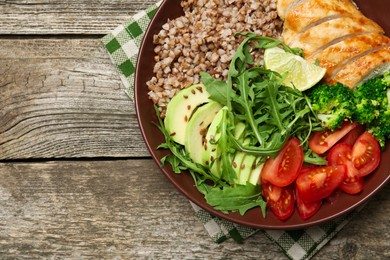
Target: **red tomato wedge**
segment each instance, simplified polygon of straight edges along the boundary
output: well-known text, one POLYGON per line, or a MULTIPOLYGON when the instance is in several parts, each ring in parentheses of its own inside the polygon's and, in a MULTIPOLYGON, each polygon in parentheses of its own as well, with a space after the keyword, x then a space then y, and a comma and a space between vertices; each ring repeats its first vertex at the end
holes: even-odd
POLYGON ((292 187, 279 187, 267 182, 264 180, 262 180, 262 194, 264 198, 267 203, 267 207, 272 211, 275 216, 281 220, 285 220, 291 216, 294 210, 294 203, 295 205, 294 197, 294 193, 292 187))
POLYGON ((351 147, 353 146, 359 136, 365 132, 365 128, 363 125, 359 124, 354 128, 342 138, 342 139, 338 142, 343 143, 341 142, 349 144, 351 147))
POLYGON ((296 194, 296 199, 298 214, 303 220, 305 220, 309 218, 315 214, 320 208, 322 203, 322 200, 315 201, 311 202, 307 202, 307 203, 303 201, 302 200, 299 194, 298 190, 296 190, 295 196, 296 194))
POLYGON ((328 165, 334 165, 332 166, 341 165, 345 165, 347 169, 347 175, 346 179, 342 181, 340 185, 340 189, 345 192, 351 194, 356 194, 363 190, 364 186, 363 180, 361 179, 358 168, 356 169, 352 161, 352 148, 349 144, 345 143, 339 143, 332 148, 329 153, 327 158, 328 160, 328 165))
POLYGON ((359 136, 354 145, 352 149, 352 161, 355 168, 358 169, 360 176, 365 176, 367 175, 376 169, 380 162, 380 147, 378 142, 369 132, 365 132, 359 136))
POLYGON ((310 138, 308 143, 310 148, 317 154, 322 154, 329 150, 329 149, 341 139, 345 136, 353 129, 359 125, 359 124, 354 122, 354 123, 349 122, 345 121, 347 122, 343 122, 342 127, 341 129, 337 129, 333 132, 330 130, 318 132, 314 132, 310 138))
POLYGON ((355 167, 353 163, 352 162, 352 148, 349 144, 345 143, 340 143, 336 145, 329 151, 328 157, 327 155, 328 165, 339 165, 343 164, 346 165, 347 169, 347 175, 350 177, 359 176, 359 171, 355 167))
POLYGON ((360 192, 364 189, 364 183, 363 178, 359 177, 347 177, 340 185, 340 189, 346 193, 351 194, 356 194, 360 192))
POLYGON ((289 185, 295 180, 299 173, 301 169, 303 163, 304 155, 302 147, 299 140, 295 137, 289 140, 282 149, 279 153, 276 158, 269 158, 265 163, 261 175, 264 180, 272 184, 280 187, 284 187, 289 185))
POLYGON ((338 165, 336 166, 322 166, 314 168, 313 170, 304 172, 297 177, 296 182, 296 188, 300 195, 300 197, 305 203, 318 201, 323 199, 330 195, 341 183, 345 179, 347 171, 346 166, 342 165, 338 165))

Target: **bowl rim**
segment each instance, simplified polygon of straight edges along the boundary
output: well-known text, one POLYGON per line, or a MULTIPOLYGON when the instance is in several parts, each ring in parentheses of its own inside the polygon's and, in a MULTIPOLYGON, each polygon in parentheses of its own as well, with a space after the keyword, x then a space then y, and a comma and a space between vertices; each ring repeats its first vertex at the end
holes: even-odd
MULTIPOLYGON (((172 169, 162 165, 160 161, 161 158, 154 151, 155 149, 150 142, 146 133, 143 119, 141 116, 141 109, 139 100, 137 97, 145 91, 141 91, 139 83, 142 79, 142 74, 138 70, 143 61, 141 58, 143 53, 146 51, 145 47, 147 44, 145 41, 150 34, 156 21, 157 21, 165 10, 165 8, 172 0, 163 0, 154 15, 147 27, 140 46, 135 71, 135 79, 134 91, 135 95, 134 100, 136 115, 141 134, 148 149, 155 163, 169 181, 176 189, 194 204, 213 215, 240 225, 255 228, 281 230, 290 230, 306 228, 327 222, 352 212, 365 204, 370 199, 390 181, 390 174, 378 185, 377 185, 367 194, 361 199, 355 203, 323 218, 316 220, 308 220, 301 223, 291 224, 284 224, 287 222, 283 222, 276 224, 265 224, 261 222, 249 222, 243 218, 239 217, 237 212, 226 214, 213 208, 204 201, 200 201, 194 198, 193 194, 178 184, 175 179, 172 173, 172 169)), ((390 154, 389 148, 390 144, 388 143, 386 147, 387 153, 390 154)), ((390 171, 390 166, 386 169, 390 171)), ((152 100, 150 105, 153 106, 152 100)), ((361 195, 353 195, 357 197, 361 195)), ((262 218, 260 214, 258 218, 262 218)))

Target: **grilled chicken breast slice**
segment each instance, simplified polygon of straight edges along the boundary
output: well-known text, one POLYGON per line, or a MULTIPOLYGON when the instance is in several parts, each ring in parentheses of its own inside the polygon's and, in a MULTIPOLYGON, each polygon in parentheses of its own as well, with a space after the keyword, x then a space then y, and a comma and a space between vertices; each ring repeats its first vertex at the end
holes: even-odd
POLYGON ((294 5, 299 4, 297 3, 301 2, 305 0, 278 0, 277 3, 277 11, 279 16, 283 21, 285 18, 287 12, 288 14, 289 9, 294 5))
POLYGON ((285 18, 282 36, 283 40, 292 47, 299 47, 303 49, 305 54, 305 58, 313 62, 318 60, 321 66, 327 68, 328 72, 324 79, 326 83, 333 84, 340 82, 352 88, 370 78, 382 73, 382 74, 390 69, 390 39, 384 35, 383 29, 373 21, 367 18, 360 12, 352 1, 346 0, 304 0, 287 3, 288 0, 278 0, 286 2, 279 4, 285 18))
POLYGON ((378 48, 374 48, 368 53, 362 56, 353 59, 340 68, 333 72, 334 76, 324 80, 328 83, 333 84, 339 82, 351 88, 355 87, 359 84, 373 76, 378 73, 384 72, 390 68, 390 45, 388 45, 378 48))
POLYGON ((312 27, 301 33, 295 33, 292 31, 283 31, 282 35, 284 42, 293 47, 297 47, 302 48, 305 54, 305 57, 309 57, 315 53, 327 48, 329 45, 334 44, 346 38, 352 37, 355 35, 372 32, 383 33, 383 29, 378 25, 376 23, 365 17, 339 17, 324 22, 312 27))
POLYGON ((325 77, 325 80, 331 80, 335 71, 349 62, 360 55, 364 55, 364 53, 369 52, 376 48, 390 44, 390 38, 378 33, 369 33, 367 34, 359 35, 345 39, 336 44, 332 45, 325 49, 317 53, 305 58, 309 61, 313 63, 318 60, 320 66, 326 68, 327 70, 325 77))
POLYGON ((330 17, 338 17, 342 16, 349 17, 360 17, 364 15, 357 9, 355 4, 348 0, 306 0, 300 2, 300 3, 289 9, 285 16, 285 21, 284 26, 290 30, 300 33, 313 24, 320 22, 324 19, 326 20, 330 17))

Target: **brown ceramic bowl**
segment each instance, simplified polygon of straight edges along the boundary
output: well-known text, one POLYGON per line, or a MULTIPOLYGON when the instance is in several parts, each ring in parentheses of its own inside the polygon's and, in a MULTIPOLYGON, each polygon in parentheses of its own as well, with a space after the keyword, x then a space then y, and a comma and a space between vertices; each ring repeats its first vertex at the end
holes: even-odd
MULTIPOLYGON (((152 38, 154 34, 158 33, 162 25, 166 22, 168 18, 174 18, 183 14, 180 4, 180 0, 165 0, 160 7, 146 32, 140 52, 136 71, 135 92, 135 100, 137 115, 142 134, 149 150, 155 161, 172 184, 189 199, 200 207, 213 214, 239 224, 257 228, 270 229, 298 229, 314 225, 325 222, 351 211, 366 202, 379 190, 385 185, 390 178, 390 149, 388 144, 386 149, 382 154, 380 164, 376 171, 365 178, 366 184, 363 192, 357 195, 353 195, 341 194, 333 204, 328 203, 324 203, 319 212, 307 220, 302 220, 295 211, 287 221, 281 221, 275 217, 272 213, 267 214, 266 218, 262 217, 259 208, 250 210, 246 214, 242 216, 238 213, 225 214, 215 210, 207 204, 202 194, 198 192, 194 185, 193 180, 189 173, 185 172, 176 175, 169 166, 161 167, 160 159, 167 154, 167 151, 156 149, 158 145, 164 142, 163 136, 152 122, 157 123, 157 120, 152 102, 147 95, 148 90, 146 83, 153 75, 154 58, 152 38)), ((388 11, 390 8, 390 1, 386 0, 355 0, 355 1, 364 14, 378 23, 383 26, 386 32, 390 34, 390 20, 388 16, 388 11)))

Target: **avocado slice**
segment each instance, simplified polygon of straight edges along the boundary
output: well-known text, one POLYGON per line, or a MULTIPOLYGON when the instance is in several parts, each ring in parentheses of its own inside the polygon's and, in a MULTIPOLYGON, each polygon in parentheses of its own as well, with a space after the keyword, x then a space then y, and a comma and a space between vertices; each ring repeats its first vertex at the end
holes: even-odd
POLYGON ((221 151, 219 147, 218 143, 217 143, 221 135, 220 130, 220 126, 224 117, 224 112, 229 109, 225 106, 219 111, 210 125, 204 140, 203 148, 204 148, 202 155, 202 164, 208 167, 213 175, 220 178, 221 174, 220 157, 221 151))
POLYGON ((252 171, 249 178, 249 182, 254 185, 256 185, 260 184, 260 180, 261 172, 263 168, 264 164, 264 162, 260 162, 262 163, 258 163, 252 171))
POLYGON ((185 145, 185 135, 187 126, 190 119, 195 109, 202 104, 209 102, 209 94, 206 90, 205 86, 201 84, 196 84, 182 90, 173 97, 167 106, 166 115, 164 121, 165 128, 172 137, 173 140, 180 144, 185 145))
POLYGON ((253 167, 257 157, 253 155, 249 154, 246 154, 242 162, 238 180, 237 183, 240 184, 244 185, 248 182, 252 172, 254 169, 253 167))
MULTIPOLYGON (((232 160, 231 158, 233 170, 236 172, 237 179, 238 181, 240 169, 242 161, 245 155, 245 153, 243 152, 236 152, 236 154, 232 156, 232 160)), ((234 133, 234 138, 238 140, 241 139, 243 139, 246 126, 243 122, 238 122, 235 124, 234 133)))
MULTIPOLYGON (((246 166, 243 164, 246 153, 241 151, 236 152, 236 153, 232 162, 232 166, 235 172, 236 172, 237 178, 235 182, 238 183, 240 183, 240 178, 241 180, 240 174, 241 176, 241 170, 246 166)), ((248 145, 250 141, 250 139, 245 139, 243 143, 243 145, 248 145)))
POLYGON ((194 112, 187 125, 185 133, 185 140, 184 142, 186 151, 188 152, 189 156, 193 161, 197 163, 202 164, 202 156, 204 149, 204 144, 203 140, 209 126, 212 122, 218 112, 222 109, 222 105, 215 101, 211 101, 200 107, 194 112))

